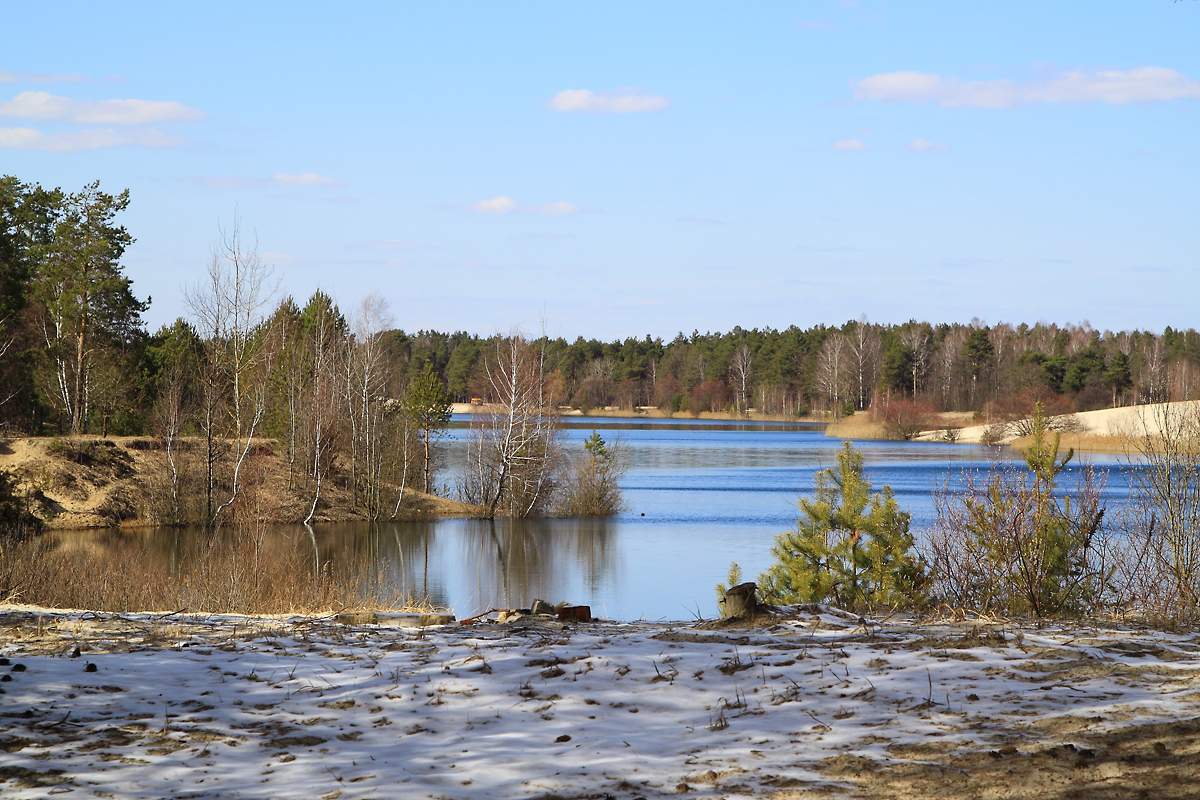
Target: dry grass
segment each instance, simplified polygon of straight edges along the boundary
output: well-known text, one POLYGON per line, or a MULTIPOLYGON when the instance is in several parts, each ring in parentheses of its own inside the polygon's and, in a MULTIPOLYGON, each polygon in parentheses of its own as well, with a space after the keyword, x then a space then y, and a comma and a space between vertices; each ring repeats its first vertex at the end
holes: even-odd
MULTIPOLYGON (((1070 448, 1080 452, 1087 452, 1113 454, 1129 454, 1134 452, 1133 442, 1130 437, 1119 435, 1109 435, 1073 432, 1063 432, 1061 436, 1061 447, 1064 451, 1070 448)), ((1009 444, 1014 448, 1021 449, 1028 448, 1030 441, 1030 437, 1021 437, 1014 440, 1009 444)))
POLYGON ((258 535, 242 532, 215 537, 207 542, 180 546, 172 559, 161 558, 171 534, 152 537, 131 537, 103 546, 58 546, 43 537, 20 543, 0 543, 0 602, 97 611, 175 611, 260 614, 340 612, 346 610, 432 610, 426 600, 392 592, 380 567, 364 559, 316 564, 289 534, 258 535))
POLYGON ((890 439, 886 427, 882 421, 874 419, 868 412, 859 412, 829 423, 824 432, 827 436, 844 439, 890 439))

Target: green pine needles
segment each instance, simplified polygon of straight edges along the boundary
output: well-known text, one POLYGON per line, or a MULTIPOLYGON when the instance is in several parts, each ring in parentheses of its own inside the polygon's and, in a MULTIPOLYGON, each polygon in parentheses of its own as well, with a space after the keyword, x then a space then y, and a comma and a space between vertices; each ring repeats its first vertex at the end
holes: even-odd
POLYGON ((780 534, 773 549, 776 561, 759 579, 763 599, 770 603, 827 602, 846 609, 864 609, 910 605, 921 598, 926 581, 924 565, 914 549, 914 541, 909 532, 909 514, 899 509, 889 486, 876 494, 863 475, 863 456, 847 442, 837 456, 837 467, 817 473, 815 498, 800 500, 801 516, 795 531, 780 534))

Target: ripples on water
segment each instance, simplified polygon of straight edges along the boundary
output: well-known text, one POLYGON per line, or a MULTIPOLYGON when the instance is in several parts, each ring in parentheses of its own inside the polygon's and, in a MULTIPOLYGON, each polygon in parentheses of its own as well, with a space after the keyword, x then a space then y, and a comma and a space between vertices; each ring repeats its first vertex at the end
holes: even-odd
MULTIPOLYGON (((590 603, 595 614, 616 619, 679 619, 716 613, 713 585, 722 580, 730 562, 737 559, 749 579, 769 565, 773 537, 795 523, 798 498, 812 490, 816 472, 833 464, 841 440, 827 438, 816 425, 691 421, 570 418, 561 434, 566 449, 579 448, 594 429, 624 451, 630 467, 623 481, 626 510, 614 519, 509 521, 447 520, 425 523, 350 524, 321 526, 311 538, 294 530, 278 533, 327 560, 367 557, 375 563, 387 589, 424 593, 463 616, 493 607, 527 606, 534 598, 590 603)), ((876 487, 891 485, 901 506, 912 515, 912 529, 920 536, 934 520, 933 493, 947 482, 956 486, 964 470, 988 470, 1004 453, 982 446, 900 442, 859 442, 869 478, 876 487)), ((1113 456, 1083 456, 1106 473, 1106 498, 1112 505, 1128 497, 1128 473, 1113 456)), ((445 466, 437 481, 448 488, 464 458, 467 429, 454 427, 441 444, 445 466)), ((169 542, 204 535, 199 531, 159 532, 162 558, 171 558, 169 542)))

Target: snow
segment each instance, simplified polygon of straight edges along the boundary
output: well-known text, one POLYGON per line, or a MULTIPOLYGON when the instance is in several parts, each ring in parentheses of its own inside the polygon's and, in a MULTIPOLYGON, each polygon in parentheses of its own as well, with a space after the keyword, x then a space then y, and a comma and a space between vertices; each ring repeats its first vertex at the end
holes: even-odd
POLYGON ((0 609, 0 675, 11 675, 0 696, 0 794, 11 798, 43 797, 50 793, 128 797, 393 797, 496 798, 609 794, 616 797, 650 797, 685 792, 691 797, 755 797, 777 787, 838 786, 822 767, 832 757, 848 753, 887 764, 939 749, 1021 747, 1031 737, 1099 731, 1131 723, 1195 718, 1200 710, 1200 637, 1141 630, 916 623, 902 619, 866 624, 833 609, 796 610, 791 619, 765 629, 715 629, 690 623, 596 623, 567 626, 547 621, 415 629, 339 625, 327 620, 94 614, 0 609))

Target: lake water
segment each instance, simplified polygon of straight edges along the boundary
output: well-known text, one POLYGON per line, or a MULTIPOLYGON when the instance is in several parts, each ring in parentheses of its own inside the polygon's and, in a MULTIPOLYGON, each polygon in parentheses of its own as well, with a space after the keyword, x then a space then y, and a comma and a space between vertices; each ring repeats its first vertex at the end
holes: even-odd
MULTIPOLYGON (((567 418, 561 435, 564 448, 577 450, 594 429, 623 450, 630 466, 622 481, 626 510, 608 520, 563 519, 520 521, 445 520, 423 523, 346 524, 317 527, 314 537, 292 531, 296 546, 318 551, 322 560, 369 559, 377 564, 390 588, 428 595, 462 617, 494 607, 525 607, 535 598, 590 604, 595 615, 616 619, 680 619, 716 615, 714 587, 735 559, 749 580, 769 565, 774 536, 795 524, 798 498, 812 491, 816 472, 832 465, 842 441, 825 436, 820 425, 594 418, 567 418)), ((874 486, 891 485, 902 508, 912 514, 912 528, 919 536, 934 519, 933 492, 968 469, 984 469, 1012 454, 981 446, 907 442, 858 442, 874 486)), ((437 481, 452 488, 456 469, 464 459, 467 430, 458 426, 440 442, 445 466, 437 481)), ((1119 504, 1127 494, 1127 478, 1115 457, 1089 455, 1083 459, 1106 469, 1108 502, 1119 504)))

